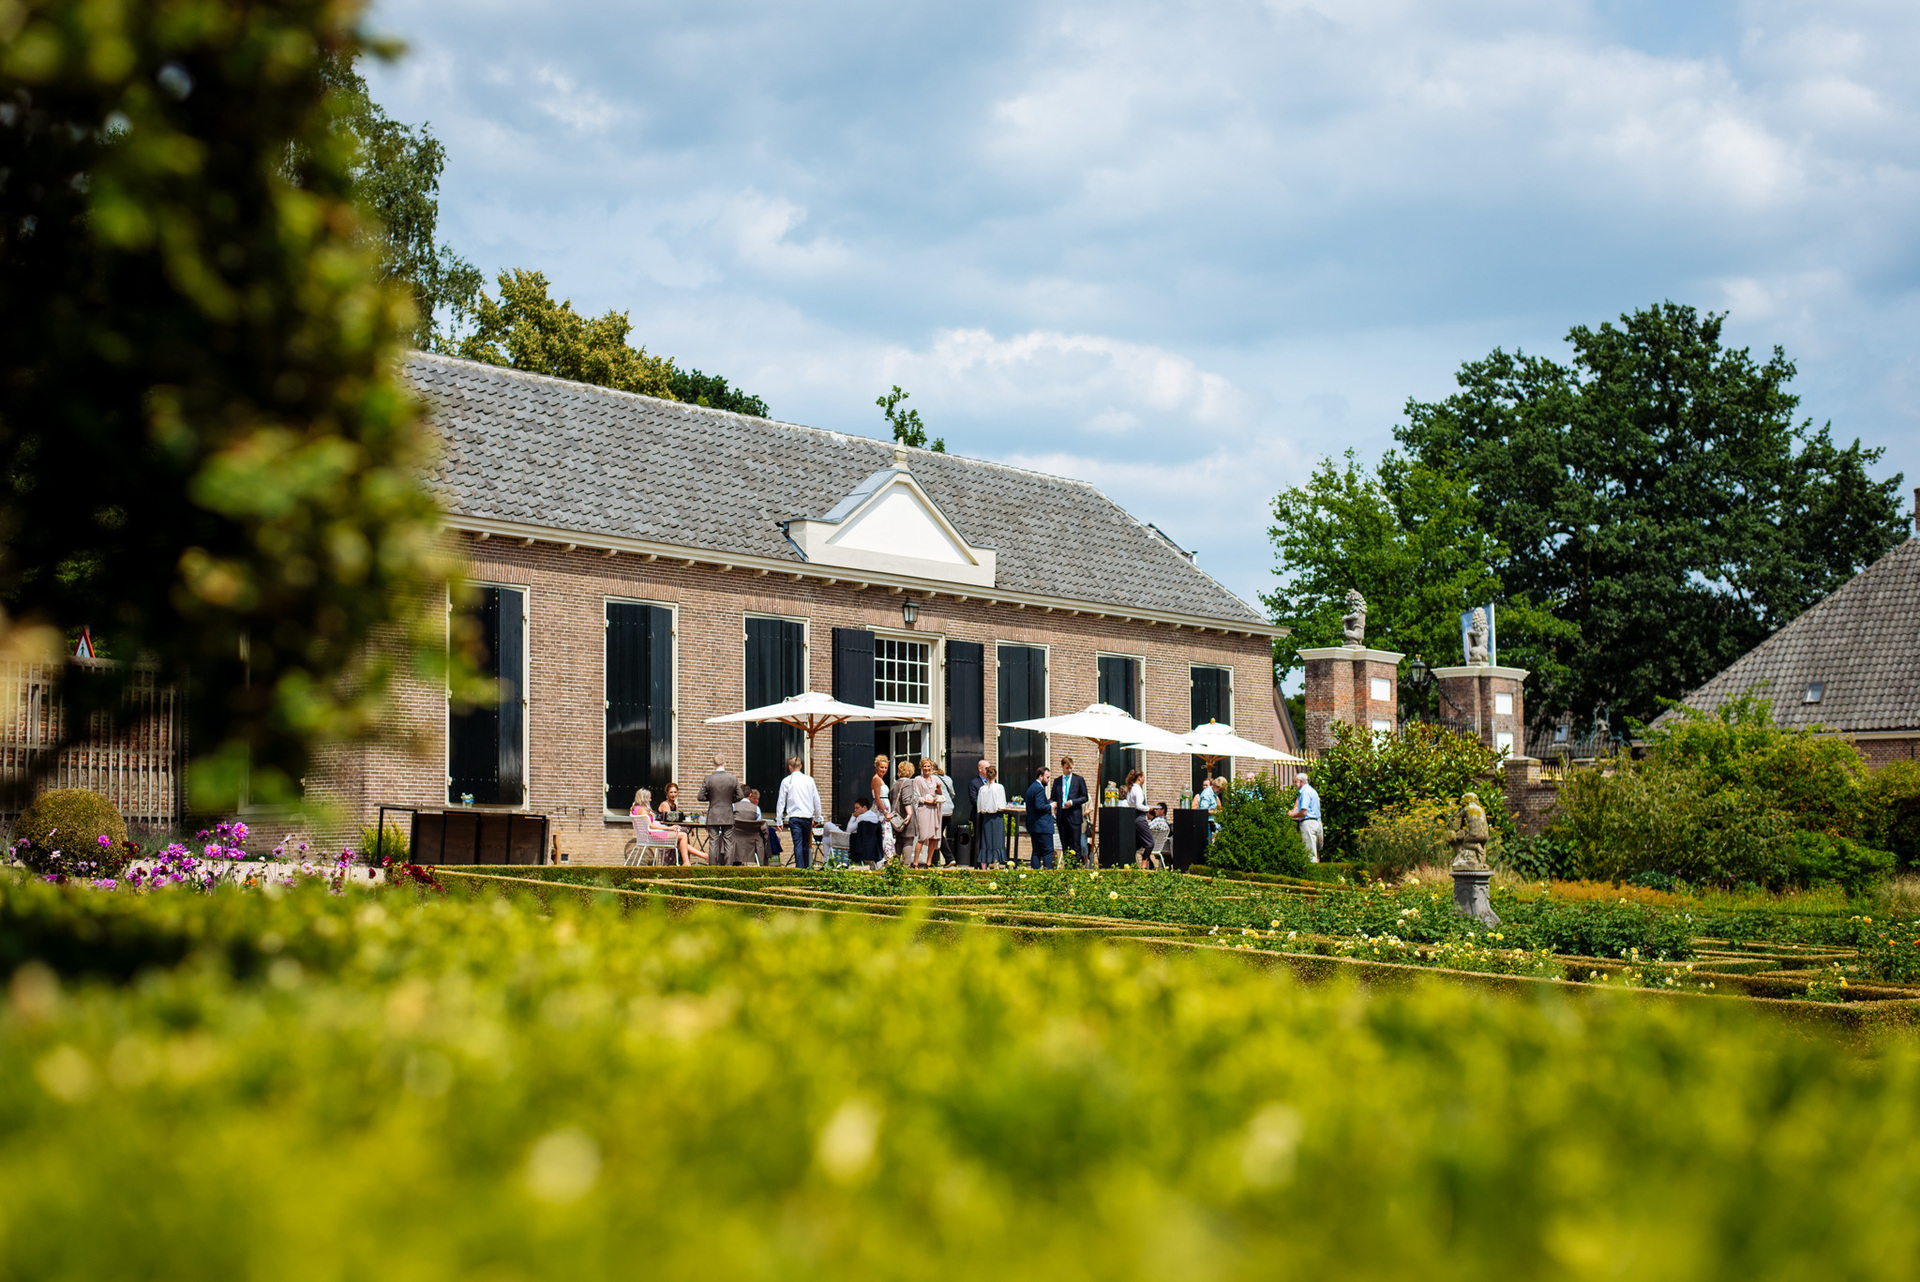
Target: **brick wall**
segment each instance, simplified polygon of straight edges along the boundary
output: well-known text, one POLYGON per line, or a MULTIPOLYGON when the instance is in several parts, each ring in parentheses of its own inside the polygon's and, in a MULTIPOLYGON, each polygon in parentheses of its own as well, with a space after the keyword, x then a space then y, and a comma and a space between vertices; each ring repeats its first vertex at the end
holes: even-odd
MULTIPOLYGON (((859 627, 986 644, 987 756, 996 755, 994 643, 1047 646, 1049 653, 1049 710, 1056 715, 1097 701, 1097 653, 1127 654, 1143 659, 1145 721, 1183 731, 1190 722, 1189 664, 1231 668, 1236 732, 1259 742, 1277 742, 1268 639, 953 599, 921 597, 918 620, 910 630, 902 623, 902 597, 881 586, 857 591, 850 585, 621 555, 461 536, 474 580, 523 587, 528 591, 529 811, 547 814, 571 862, 616 857, 632 830, 627 820, 604 815, 604 601, 612 596, 677 607, 676 776, 688 802, 716 751, 737 771, 744 756, 744 727, 706 725, 704 719, 744 707, 744 617, 753 613, 807 620, 809 688, 831 694, 832 627, 859 627)), ((446 802, 446 706, 443 692, 409 680, 400 691, 397 733, 414 744, 332 750, 309 775, 308 794, 335 802, 347 826, 369 823, 380 803, 440 807, 446 802)), ((1176 798, 1188 779, 1188 759, 1149 753, 1143 762, 1151 798, 1176 798)), ((819 736, 812 772, 832 810, 831 731, 819 736)), ((1069 751, 1090 775, 1097 758, 1087 742, 1053 737, 1050 758, 1069 751)), ((952 762, 946 768, 959 781, 972 772, 973 763, 952 762)), ((936 756, 944 750, 944 729, 933 740, 936 756)))

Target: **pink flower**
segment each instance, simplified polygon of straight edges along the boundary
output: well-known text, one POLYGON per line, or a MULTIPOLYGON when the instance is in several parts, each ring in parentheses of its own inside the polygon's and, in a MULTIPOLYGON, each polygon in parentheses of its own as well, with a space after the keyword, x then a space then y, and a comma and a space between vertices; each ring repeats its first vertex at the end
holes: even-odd
POLYGON ((97 837, 97 842, 100 847, 107 848, 111 846, 112 842, 110 837, 103 833, 97 837))

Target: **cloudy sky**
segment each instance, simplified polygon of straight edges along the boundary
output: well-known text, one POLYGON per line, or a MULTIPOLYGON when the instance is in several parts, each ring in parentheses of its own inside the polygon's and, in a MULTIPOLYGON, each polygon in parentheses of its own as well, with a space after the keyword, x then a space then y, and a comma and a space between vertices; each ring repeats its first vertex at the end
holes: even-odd
POLYGON ((1880 472, 1920 473, 1920 12, 1910 0, 1562 0, 1157 4, 1120 0, 981 0, 935 7, 839 0, 797 4, 384 0, 372 25, 409 43, 401 62, 368 70, 375 94, 398 119, 429 122, 450 150, 441 208, 446 237, 484 270, 535 267, 583 311, 630 310, 638 343, 761 394, 781 419, 882 435, 875 397, 897 382, 954 451, 1085 477, 1201 554, 1199 563, 1249 599, 1271 586, 1268 504, 1326 453, 1385 450, 1405 399, 1445 396, 1460 363, 1502 345, 1562 356, 1565 330, 1667 298, 1730 313, 1730 338, 1759 352, 1779 343, 1798 364, 1805 413, 1888 451, 1880 472))

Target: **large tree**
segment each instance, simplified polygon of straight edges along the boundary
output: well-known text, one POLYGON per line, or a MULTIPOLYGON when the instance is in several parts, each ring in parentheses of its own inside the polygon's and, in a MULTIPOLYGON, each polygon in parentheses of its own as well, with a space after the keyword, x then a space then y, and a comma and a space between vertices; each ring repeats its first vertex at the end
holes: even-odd
MULTIPOLYGON (((1281 680, 1300 664, 1299 650, 1341 644, 1347 590, 1358 590, 1367 602, 1367 645, 1423 657, 1435 665, 1460 662, 1458 615, 1489 600, 1502 602, 1498 621, 1502 662, 1550 667, 1555 660, 1543 641, 1560 631, 1552 618, 1508 593, 1499 573, 1506 551, 1484 527, 1479 503, 1462 479, 1390 453, 1371 471, 1362 468, 1349 450, 1342 465, 1324 457, 1305 483, 1281 492, 1274 501, 1270 535, 1278 553, 1281 585, 1263 598, 1275 621, 1291 626, 1292 634, 1275 642, 1275 678, 1281 680)), ((1410 707, 1415 698, 1402 682, 1410 707)))
POLYGON ((323 69, 340 127, 357 148, 351 168, 352 189, 380 253, 380 275, 408 291, 417 311, 412 335, 417 346, 449 350, 453 330, 470 312, 483 284, 480 271, 438 239, 439 187, 447 152, 428 124, 410 125, 393 120, 371 96, 355 62, 343 54, 329 61, 323 69))
MULTIPOLYGON (((315 742, 375 732, 387 718, 386 683, 394 659, 442 671, 450 565, 438 549, 436 507, 421 478, 430 442, 397 365, 412 307, 385 283, 352 199, 354 154, 340 132, 326 71, 361 48, 352 8, 319 0, 181 0, 165 5, 16 0, 0 6, 0 580, 10 652, 56 657, 47 641, 86 624, 121 660, 146 659, 183 687, 200 800, 230 804, 245 777, 258 800, 292 796, 315 742)), ((115 707, 111 686, 134 669, 124 661, 107 674, 106 689, 70 682, 69 705, 115 707)))
POLYGON ((1796 370, 1777 346, 1764 362, 1721 343, 1723 316, 1667 302, 1567 336, 1574 353, 1569 364, 1500 350, 1461 367, 1456 394, 1435 403, 1411 401, 1397 436, 1416 461, 1464 477, 1478 503, 1478 525, 1508 551, 1498 570, 1506 589, 1544 605, 1571 630, 1547 642, 1558 674, 1540 682, 1528 708, 1536 720, 1606 704, 1614 715, 1645 719, 1715 673, 1898 543, 1904 531, 1897 498, 1901 477, 1876 482, 1868 472, 1882 452, 1833 442, 1829 425, 1815 429, 1786 387, 1796 370))
POLYGON ((763 399, 729 385, 724 377, 677 369, 671 358, 653 356, 627 342, 631 327, 627 313, 610 310, 597 317, 582 316, 568 300, 554 301, 543 273, 515 268, 498 274, 498 299, 478 291, 466 309, 472 329, 450 344, 450 351, 469 359, 664 398, 714 407, 765 418, 769 411, 763 399))

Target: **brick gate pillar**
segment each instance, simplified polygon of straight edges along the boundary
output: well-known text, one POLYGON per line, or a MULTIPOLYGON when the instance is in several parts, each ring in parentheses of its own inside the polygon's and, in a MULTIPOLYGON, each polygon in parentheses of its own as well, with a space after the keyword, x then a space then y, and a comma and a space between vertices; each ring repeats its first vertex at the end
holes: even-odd
POLYGON ((1397 730, 1397 670, 1403 654, 1352 646, 1307 649, 1298 652, 1305 664, 1305 747, 1310 754, 1324 753, 1332 746, 1334 721, 1391 733, 1397 730))

